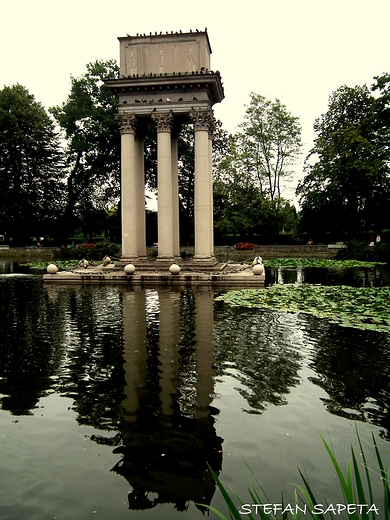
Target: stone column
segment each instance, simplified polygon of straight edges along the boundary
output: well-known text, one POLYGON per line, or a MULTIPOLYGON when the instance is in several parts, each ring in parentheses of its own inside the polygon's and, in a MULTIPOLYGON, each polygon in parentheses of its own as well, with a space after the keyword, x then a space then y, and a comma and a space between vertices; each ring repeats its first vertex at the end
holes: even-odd
POLYGON ((172 137, 171 144, 171 153, 172 165, 171 169, 172 175, 172 187, 173 221, 173 253, 176 260, 179 261, 180 259, 180 241, 179 218, 179 200, 178 177, 178 140, 176 136, 172 137))
POLYGON ((135 140, 136 116, 131 114, 123 113, 115 117, 119 121, 121 134, 121 208, 122 230, 122 259, 133 262, 138 260, 137 233, 137 193, 135 187, 137 183, 136 152, 135 140))
POLYGON ((211 186, 210 192, 210 196, 211 218, 211 226, 210 241, 211 239, 210 248, 214 255, 214 234, 213 211, 213 180, 212 157, 212 148, 213 134, 215 130, 215 120, 213 116, 212 117, 208 135, 209 139, 209 170, 210 188, 211 186))
POLYGON ((144 141, 140 139, 136 139, 135 142, 136 166, 136 183, 135 188, 136 194, 137 216, 137 253, 139 258, 147 259, 146 246, 146 219, 145 196, 145 183, 144 160, 144 141))
POLYGON ((157 127, 157 156, 158 164, 157 168, 158 204, 158 254, 157 261, 165 261, 174 262, 173 236, 174 231, 173 218, 173 204, 172 195, 173 191, 172 180, 172 155, 171 132, 173 124, 173 116, 170 112, 160 113, 152 113, 152 118, 155 122, 157 127))
POLYGON ((194 122, 195 138, 195 185, 194 202, 195 206, 194 210, 195 230, 195 253, 194 260, 210 262, 215 262, 212 234, 213 216, 212 211, 212 184, 210 170, 211 159, 210 154, 209 132, 213 119, 213 114, 211 110, 197 110, 190 113, 191 117, 194 122))

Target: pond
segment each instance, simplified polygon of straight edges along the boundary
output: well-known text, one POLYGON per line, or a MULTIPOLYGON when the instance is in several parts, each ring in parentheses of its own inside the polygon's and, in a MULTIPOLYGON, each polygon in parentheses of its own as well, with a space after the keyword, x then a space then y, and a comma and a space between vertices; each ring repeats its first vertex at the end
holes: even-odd
MULTIPOLYGON (((234 307, 214 299, 222 289, 203 288, 149 288, 117 286, 70 286, 43 285, 41 276, 10 262, 0 262, 0 309, 1 331, 0 362, 0 480, 2 484, 0 519, 38 519, 199 519, 208 514, 200 504, 210 504, 228 513, 207 467, 207 461, 225 484, 245 497, 250 475, 246 462, 257 476, 272 503, 280 503, 282 491, 286 501, 293 502, 294 483, 302 484, 297 468, 304 470, 317 496, 332 503, 344 503, 334 470, 318 433, 331 442, 342 468, 346 468, 351 445, 357 446, 356 425, 371 466, 376 467, 372 446, 372 432, 381 448, 389 449, 390 361, 390 337, 388 333, 340 327, 310 316, 234 307)), ((341 280, 360 285, 389 285, 387 270, 362 270, 352 273, 304 271, 267 271, 267 283, 283 283, 295 277, 312 284, 316 275, 335 284, 341 280)), ((378 478, 373 489, 381 511, 381 485, 378 478)))

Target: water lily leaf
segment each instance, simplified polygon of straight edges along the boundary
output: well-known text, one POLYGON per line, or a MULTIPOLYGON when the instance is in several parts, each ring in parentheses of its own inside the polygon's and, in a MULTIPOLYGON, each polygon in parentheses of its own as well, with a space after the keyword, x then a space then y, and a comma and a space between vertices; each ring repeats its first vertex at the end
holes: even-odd
POLYGON ((327 319, 344 327, 349 327, 390 332, 390 287, 364 287, 330 286, 287 284, 279 286, 271 286, 265 289, 250 289, 229 291, 215 299, 237 306, 278 310, 283 312, 306 313, 320 318, 327 319))

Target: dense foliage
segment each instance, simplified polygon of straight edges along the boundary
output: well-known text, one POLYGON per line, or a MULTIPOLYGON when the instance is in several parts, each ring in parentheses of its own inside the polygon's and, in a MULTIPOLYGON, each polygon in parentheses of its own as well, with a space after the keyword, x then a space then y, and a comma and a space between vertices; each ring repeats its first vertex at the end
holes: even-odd
POLYGON ((61 260, 77 259, 98 260, 103 260, 104 256, 108 256, 113 259, 119 256, 119 250, 117 245, 107 242, 102 243, 84 243, 74 247, 62 248, 55 256, 56 259, 61 260))
POLYGON ((314 128, 317 136, 305 164, 305 178, 298 184, 297 193, 302 208, 301 217, 301 225, 307 232, 345 232, 352 238, 360 233, 384 229, 390 222, 388 207, 390 196, 390 182, 388 142, 389 132, 388 100, 387 95, 389 77, 382 81, 378 81, 374 88, 380 91, 379 97, 374 95, 367 86, 351 88, 344 85, 330 95, 328 111, 315 121, 314 128))
POLYGON ((106 62, 98 61, 88 64, 86 73, 78 78, 71 78, 71 90, 66 103, 51 109, 52 113, 63 131, 66 142, 66 180, 67 190, 66 205, 62 220, 62 236, 67 237, 80 225, 85 235, 92 236, 93 231, 98 231, 105 217, 105 209, 119 201, 120 193, 120 133, 115 117, 118 102, 116 97, 104 84, 104 79, 116 77, 119 68, 114 59, 106 62))
POLYGON ((62 210, 63 188, 62 178, 63 174, 59 138, 55 130, 54 123, 43 107, 26 88, 20 85, 9 86, 0 91, 0 233, 13 239, 14 244, 30 242, 31 237, 46 236, 53 233, 56 220, 62 210))
POLYGON ((217 240, 223 242, 229 234, 252 240, 255 235, 276 236, 283 230, 292 230, 297 219, 296 211, 293 205, 283 198, 283 182, 290 178, 292 171, 291 169, 300 152, 301 146, 301 130, 299 118, 292 116, 279 100, 269 101, 265 97, 251 92, 250 103, 246 108, 243 121, 239 126, 239 132, 229 137, 224 155, 218 163, 218 167, 214 171, 214 221, 217 240))
POLYGON ((390 263, 390 243, 381 243, 372 247, 367 246, 366 242, 361 242, 357 240, 353 240, 347 243, 347 247, 338 251, 337 258, 339 260, 346 260, 351 259, 372 262, 379 262, 390 263))

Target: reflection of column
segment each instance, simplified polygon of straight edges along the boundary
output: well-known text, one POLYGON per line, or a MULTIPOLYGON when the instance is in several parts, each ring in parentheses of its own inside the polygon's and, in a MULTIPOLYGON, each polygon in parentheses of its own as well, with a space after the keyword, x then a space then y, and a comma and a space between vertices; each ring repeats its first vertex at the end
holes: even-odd
POLYGON ((213 291, 207 288, 197 290, 196 294, 195 323, 195 330, 196 352, 195 357, 196 361, 197 379, 196 387, 197 391, 197 402, 198 406, 197 415, 198 419, 209 416, 211 412, 209 408, 214 390, 214 382, 213 377, 215 373, 212 367, 214 363, 213 346, 214 342, 213 337, 213 291))
POLYGON ((158 256, 157 260, 173 260, 173 209, 172 194, 173 190, 172 185, 172 156, 171 133, 173 122, 173 115, 170 113, 152 113, 152 119, 156 122, 157 128, 157 143, 158 165, 158 178, 157 182, 158 188, 158 256))
POLYGON ((175 257, 180 258, 180 248, 179 225, 179 200, 178 177, 178 139, 173 137, 171 143, 172 149, 171 157, 172 161, 171 169, 172 173, 172 187, 173 221, 173 253, 175 257))
POLYGON ((206 259, 213 256, 212 232, 212 223, 213 219, 212 212, 212 185, 210 177, 210 156, 209 131, 213 116, 211 110, 201 110, 197 111, 192 111, 190 115, 194 122, 195 138, 195 186, 194 201, 195 239, 195 255, 194 259, 206 259))
POLYGON ((180 338, 179 327, 180 293, 167 290, 161 289, 158 291, 159 297, 159 305, 160 309, 159 318, 159 351, 160 371, 161 371, 159 383, 161 388, 159 396, 160 396, 162 412, 166 415, 172 415, 173 411, 172 407, 173 401, 173 397, 176 395, 179 363, 178 358, 178 346, 180 338))
POLYGON ((123 113, 116 116, 120 124, 121 136, 121 187, 122 229, 122 257, 131 258, 137 258, 137 193, 135 189, 137 182, 135 136, 136 116, 129 114, 123 113))
POLYGON ((135 142, 136 168, 136 182, 135 189, 136 193, 137 215, 137 253, 139 257, 146 257, 146 224, 145 201, 145 184, 144 161, 144 141, 136 139, 135 142))
POLYGON ((125 411, 125 419, 129 421, 135 420, 135 415, 139 407, 139 393, 145 387, 147 358, 146 347, 146 311, 145 292, 143 288, 135 286, 131 292, 125 292, 123 296, 124 349, 123 355, 126 386, 124 390, 126 397, 122 404, 125 411))

